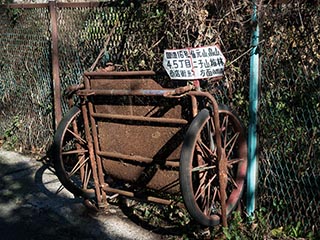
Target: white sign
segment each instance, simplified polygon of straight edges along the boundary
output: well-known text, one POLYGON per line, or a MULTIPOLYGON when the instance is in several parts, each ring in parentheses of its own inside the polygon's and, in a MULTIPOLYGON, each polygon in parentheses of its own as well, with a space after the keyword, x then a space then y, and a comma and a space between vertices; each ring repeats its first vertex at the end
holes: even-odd
POLYGON ((207 47, 187 48, 183 49, 165 50, 164 53, 163 65, 166 71, 171 79, 184 80, 200 79, 222 77, 224 74, 224 67, 226 60, 218 46, 205 46, 207 47))

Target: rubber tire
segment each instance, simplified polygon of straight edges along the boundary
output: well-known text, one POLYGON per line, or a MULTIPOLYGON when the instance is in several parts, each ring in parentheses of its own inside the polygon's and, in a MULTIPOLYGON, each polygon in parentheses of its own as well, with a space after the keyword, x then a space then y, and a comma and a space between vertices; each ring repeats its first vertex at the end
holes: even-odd
POLYGON ((83 189, 76 184, 69 178, 67 173, 65 169, 65 165, 64 160, 62 156, 62 152, 65 135, 69 125, 75 120, 77 121, 77 117, 81 116, 81 109, 77 106, 73 106, 67 113, 63 118, 59 124, 55 133, 52 147, 53 163, 56 174, 59 180, 65 188, 76 196, 81 197, 85 199, 91 199, 95 197, 94 191, 90 191, 83 189))
MULTIPOLYGON (((184 203, 188 211, 192 218, 202 225, 207 226, 215 226, 221 223, 221 217, 219 214, 215 214, 208 216, 201 210, 195 198, 192 176, 192 167, 195 149, 195 147, 199 134, 206 123, 212 115, 208 109, 202 109, 199 114, 195 117, 187 131, 181 150, 180 165, 180 186, 184 203)), ((243 152, 241 153, 243 160, 240 164, 237 174, 236 180, 239 187, 238 189, 232 191, 228 197, 227 204, 227 217, 235 209, 242 195, 244 188, 245 177, 247 169, 247 147, 244 129, 238 117, 225 105, 219 105, 219 116, 224 114, 229 116, 232 122, 239 131, 240 134, 238 143, 240 144, 239 148, 243 152), (228 198, 231 197, 232 201, 228 198)))

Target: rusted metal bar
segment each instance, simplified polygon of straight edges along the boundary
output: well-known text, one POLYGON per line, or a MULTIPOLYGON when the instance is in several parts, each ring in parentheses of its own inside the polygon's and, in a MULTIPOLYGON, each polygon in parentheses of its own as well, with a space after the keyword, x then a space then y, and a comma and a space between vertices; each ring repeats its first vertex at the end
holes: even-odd
POLYGON ((74 8, 97 7, 101 7, 110 5, 110 3, 106 2, 68 2, 60 2, 56 5, 60 8, 74 8))
POLYGON ((158 123, 179 124, 184 125, 188 124, 188 121, 184 119, 166 118, 147 117, 139 116, 126 115, 114 114, 95 113, 92 113, 92 116, 98 118, 114 119, 121 120, 125 120, 140 121, 158 123))
MULTIPOLYGON (((97 125, 95 120, 93 116, 92 115, 94 111, 92 102, 87 102, 88 106, 90 115, 90 120, 92 132, 93 144, 95 151, 96 154, 99 150, 99 142, 97 130, 97 125)), ((105 184, 103 170, 101 159, 99 155, 97 153, 95 156, 97 167, 98 176, 99 180, 99 186, 101 186, 105 184)), ((107 204, 107 200, 106 195, 104 191, 102 191, 100 206, 105 207, 107 204)))
POLYGON ((191 99, 192 110, 192 114, 193 118, 198 114, 198 103, 196 97, 192 95, 190 95, 191 99))
MULTIPOLYGON (((96 153, 99 151, 99 146, 98 139, 97 128, 95 120, 92 116, 93 110, 93 106, 92 102, 85 102, 82 106, 84 117, 84 121, 86 136, 89 135, 88 140, 88 147, 90 155, 90 159, 92 163, 92 168, 95 188, 96 190, 98 205, 100 208, 104 208, 108 205, 105 193, 101 187, 105 185, 101 159, 96 153), (91 128, 91 133, 90 131, 91 128)), ((89 88, 90 84, 88 77, 84 77, 84 84, 83 82, 85 88, 89 88)))
POLYGON ((155 75, 155 72, 153 71, 135 71, 119 72, 113 71, 109 72, 98 71, 94 72, 84 72, 84 75, 90 77, 99 77, 116 76, 151 76, 155 75))
MULTIPOLYGON (((146 196, 144 200, 151 202, 157 203, 165 205, 170 205, 175 204, 180 207, 183 207, 184 205, 171 200, 164 199, 152 196, 146 196)), ((136 196, 135 197, 135 193, 128 191, 117 189, 106 186, 103 189, 107 192, 111 193, 118 194, 128 197, 133 198, 140 198, 136 196)))
POLYGON ((80 96, 100 95, 120 96, 163 96, 169 92, 170 94, 174 94, 174 90, 170 89, 158 90, 147 90, 143 89, 139 90, 112 90, 96 89, 93 89, 89 90, 80 90, 76 93, 80 96))
MULTIPOLYGON (((116 4, 116 2, 68 2, 70 3, 64 2, 58 2, 56 7, 63 8, 90 8, 99 7, 110 6, 116 4)), ((0 4, 0 8, 26 8, 24 9, 31 8, 47 8, 49 4, 45 3, 22 3, 24 4, 18 3, 14 3, 10 4, 0 4)), ((290 1, 288 0, 275 0, 273 4, 271 5, 275 6, 278 4, 286 4, 290 1)), ((313 5, 317 6, 319 5, 319 1, 314 1, 313 5)))
POLYGON ((59 74, 59 66, 58 45, 58 30, 57 19, 56 2, 54 1, 49 1, 49 7, 51 20, 51 24, 52 48, 52 65, 53 87, 54 109, 55 129, 56 129, 62 117, 61 100, 61 84, 59 74))
MULTIPOLYGON (((111 3, 105 2, 73 2, 71 3, 57 2, 56 5, 59 8, 83 8, 90 7, 88 8, 99 7, 107 6, 111 5, 111 3)), ((4 4, 0 4, 0 8, 21 8, 25 9, 42 8, 48 8, 50 4, 50 2, 48 3, 20 3, 4 4)))
POLYGON ((220 189, 221 207, 222 226, 227 228, 227 211, 226 207, 227 205, 226 200, 227 202, 227 197, 226 190, 228 178, 227 174, 228 174, 227 162, 227 158, 224 151, 222 151, 221 159, 220 157, 219 160, 219 166, 218 164, 219 172, 219 185, 220 189))
POLYGON ((98 174, 96 164, 96 160, 94 151, 94 147, 92 141, 92 137, 90 133, 90 128, 87 110, 87 106, 84 104, 82 104, 81 108, 83 117, 85 134, 88 148, 89 152, 89 156, 92 172, 94 183, 96 195, 98 203, 99 207, 100 206, 102 202, 101 199, 101 192, 102 194, 100 187, 98 174))
POLYGON ((11 9, 16 8, 29 9, 40 8, 47 8, 49 7, 49 3, 35 3, 27 4, 23 3, 25 4, 11 3, 13 4, 0 4, 0 8, 13 8, 11 9))
MULTIPOLYGON (((150 164, 151 163, 155 160, 154 159, 146 157, 134 155, 135 156, 130 155, 113 152, 98 151, 97 154, 104 157, 114 158, 123 159, 131 161, 150 164)), ((179 162, 168 161, 168 159, 165 163, 165 166, 172 167, 179 167, 179 162)))

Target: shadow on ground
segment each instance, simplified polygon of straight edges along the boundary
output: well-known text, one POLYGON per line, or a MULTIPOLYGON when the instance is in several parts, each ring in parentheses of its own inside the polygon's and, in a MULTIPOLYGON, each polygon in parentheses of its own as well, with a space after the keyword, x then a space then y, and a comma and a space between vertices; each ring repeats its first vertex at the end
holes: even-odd
POLYGON ((163 239, 163 237, 157 235, 136 225, 125 217, 118 214, 121 210, 111 209, 107 215, 92 215, 85 207, 80 199, 73 198, 71 194, 64 189, 57 194, 57 191, 61 186, 52 169, 48 164, 15 153, 4 151, 0 149, 0 240, 39 239, 113 239, 163 239))
MULTIPOLYGON (((42 171, 46 168, 38 164, 31 164, 23 157, 13 153, 9 159, 5 159, 0 154, 0 190, 0 238, 4 240, 11 239, 93 239, 100 237, 84 231, 77 221, 73 223, 71 215, 75 213, 73 208, 79 208, 76 214, 81 214, 85 215, 85 211, 79 202, 75 199, 69 199, 56 195, 43 187, 41 189, 39 180, 39 170, 36 179, 34 174, 39 166, 42 171), (64 215, 59 214, 64 211, 64 215)), ((100 228, 97 221, 95 225, 96 230, 100 228)), ((106 235, 103 239, 108 239, 106 235)))
MULTIPOLYGON (((177 218, 172 219, 171 212, 167 210, 168 206, 163 206, 157 207, 155 212, 150 211, 153 218, 162 222, 162 224, 156 224, 149 218, 141 218, 141 214, 136 214, 138 210, 134 207, 127 206, 121 197, 115 204, 110 204, 106 213, 99 214, 95 214, 89 211, 84 205, 80 199, 74 198, 72 194, 62 187, 57 178, 51 165, 46 161, 41 161, 12 152, 3 151, 0 147, 0 239, 6 240, 33 239, 55 239, 60 240, 69 239, 101 239, 108 240, 119 239, 124 240, 128 239, 135 240, 182 239, 208 239, 208 229, 201 229, 200 226, 193 222, 186 224, 177 224, 177 218)), ((146 206, 147 211, 151 210, 146 206)))

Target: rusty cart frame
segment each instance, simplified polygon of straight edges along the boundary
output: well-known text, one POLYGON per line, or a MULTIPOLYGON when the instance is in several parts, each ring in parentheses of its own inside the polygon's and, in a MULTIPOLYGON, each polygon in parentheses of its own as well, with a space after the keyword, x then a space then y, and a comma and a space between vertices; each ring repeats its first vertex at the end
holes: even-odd
POLYGON ((191 216, 201 225, 212 226, 219 224, 227 225, 227 218, 236 207, 242 195, 247 167, 247 148, 245 132, 240 120, 228 107, 218 104, 215 98, 207 92, 199 90, 199 81, 181 87, 164 87, 155 80, 155 73, 150 71, 106 72, 105 71, 84 72, 83 84, 69 87, 69 96, 70 110, 61 121, 54 136, 53 149, 53 160, 57 176, 64 187, 78 197, 83 198, 86 205, 102 210, 108 206, 108 199, 115 194, 163 204, 175 204, 185 206, 191 216), (72 96, 77 96, 77 104, 73 103, 72 96), (178 202, 179 196, 183 201, 178 202))

